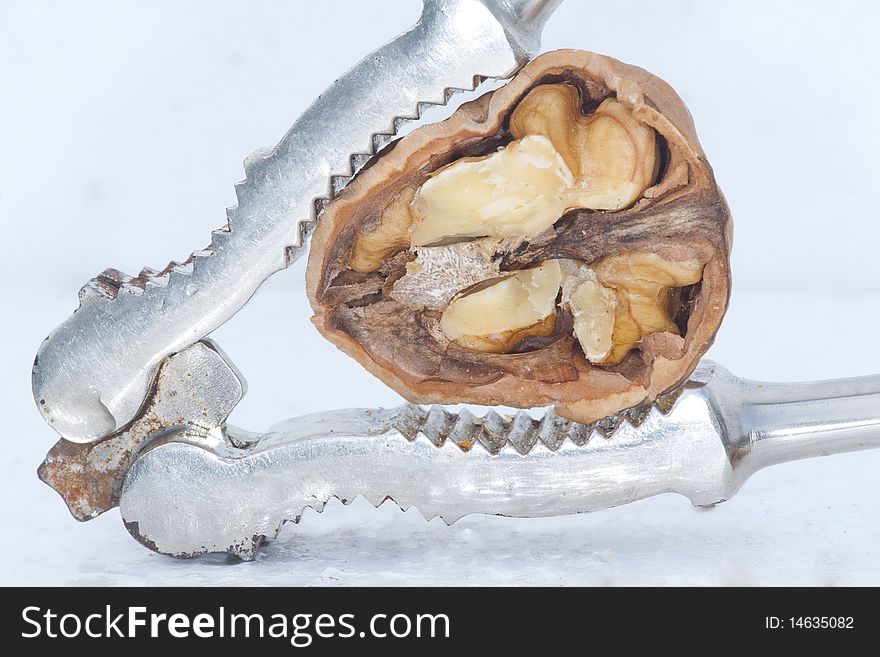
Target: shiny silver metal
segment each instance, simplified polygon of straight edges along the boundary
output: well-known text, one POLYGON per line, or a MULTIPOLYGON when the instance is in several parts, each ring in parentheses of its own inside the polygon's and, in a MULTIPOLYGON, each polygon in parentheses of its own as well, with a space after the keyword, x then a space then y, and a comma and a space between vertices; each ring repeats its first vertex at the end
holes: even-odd
POLYGON ((136 539, 157 552, 182 558, 222 551, 249 560, 266 537, 272 538, 284 521, 296 521, 308 506, 320 511, 332 496, 348 501, 360 495, 376 506, 390 498, 404 509, 415 505, 426 517, 441 516, 448 524, 469 513, 525 517, 550 516, 598 510, 666 492, 680 493, 701 507, 729 500, 751 474, 761 468, 784 461, 880 446, 880 376, 802 384, 769 384, 739 379, 714 363, 704 362, 677 397, 661 401, 668 411, 653 407, 636 409, 596 425, 579 425, 549 414, 539 421, 522 412, 509 419, 491 413, 483 418, 408 405, 392 410, 353 409, 312 415, 282 423, 241 450, 226 440, 207 445, 182 431, 150 444, 131 465, 121 491, 120 508, 127 527, 136 539))
POLYGON ((417 119, 426 107, 446 103, 455 90, 472 89, 483 77, 507 78, 539 50, 542 27, 561 0, 424 0, 424 11, 416 27, 369 55, 329 87, 303 114, 274 149, 253 154, 245 163, 246 179, 236 186, 238 205, 228 211, 228 225, 213 234, 210 245, 181 265, 172 265, 158 273, 146 269, 136 279, 114 271, 106 272, 83 287, 77 312, 49 336, 39 349, 32 376, 35 399, 46 421, 70 442, 90 443, 119 430, 135 418, 150 389, 162 360, 208 335, 240 309, 267 278, 296 260, 303 252, 311 226, 326 199, 333 197, 370 157, 386 146, 407 119, 417 119))

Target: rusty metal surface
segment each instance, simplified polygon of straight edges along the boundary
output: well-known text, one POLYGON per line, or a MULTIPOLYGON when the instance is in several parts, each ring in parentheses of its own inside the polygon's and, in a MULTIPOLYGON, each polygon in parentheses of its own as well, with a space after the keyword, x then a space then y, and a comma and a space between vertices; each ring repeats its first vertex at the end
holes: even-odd
POLYGON ((90 444, 75 443, 62 439, 49 452, 38 470, 38 477, 59 493, 76 519, 85 522, 117 506, 123 481, 134 458, 146 444, 171 433, 187 435, 210 443, 223 441, 223 426, 228 415, 244 394, 244 381, 212 343, 202 341, 168 358, 159 370, 152 391, 136 419, 123 429, 96 443, 90 444))

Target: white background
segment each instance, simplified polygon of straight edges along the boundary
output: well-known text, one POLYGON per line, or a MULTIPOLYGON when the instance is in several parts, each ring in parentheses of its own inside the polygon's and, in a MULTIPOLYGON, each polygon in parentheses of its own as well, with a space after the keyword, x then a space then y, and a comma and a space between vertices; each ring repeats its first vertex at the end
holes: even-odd
MULTIPOLYGON (((287 528, 256 563, 231 565, 215 557, 184 563, 151 554, 129 538, 115 511, 85 525, 74 522, 57 496, 35 478, 35 468, 57 437, 39 418, 28 387, 32 358, 42 338, 74 310, 79 286, 109 265, 134 274, 145 264, 158 268, 207 244, 210 229, 221 226, 246 154, 277 141, 310 100, 357 59, 415 22, 421 7, 416 0, 360 2, 354 0, 290 1, 3 0, 0 6, 0 237, 0 414, 5 435, 0 471, 1 584, 880 584, 880 453, 866 452, 780 466, 757 474, 733 500, 710 511, 695 510, 684 498, 666 496, 582 517, 525 521, 470 517, 451 527, 387 507, 332 505, 322 517, 309 512, 300 526, 287 528)), ((710 356, 743 377, 784 380, 839 377, 880 372, 876 335, 880 315, 878 114, 880 103, 880 13, 875 2, 702 2, 687 0, 609 2, 567 0, 545 29, 545 48, 582 47, 643 66, 671 82, 688 104, 736 221, 732 307, 710 356)), ((214 335, 251 383, 248 395, 232 418, 240 426, 259 431, 286 417, 333 407, 397 405, 401 400, 324 340, 310 326, 300 263, 269 281, 248 308, 214 335)))

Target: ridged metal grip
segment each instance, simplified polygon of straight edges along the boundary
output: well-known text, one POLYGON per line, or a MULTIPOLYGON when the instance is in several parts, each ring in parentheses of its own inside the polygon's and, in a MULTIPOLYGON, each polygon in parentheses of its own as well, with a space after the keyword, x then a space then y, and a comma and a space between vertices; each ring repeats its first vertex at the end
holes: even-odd
POLYGON ((760 383, 740 379, 714 363, 704 362, 678 395, 666 398, 663 407, 646 407, 617 416, 613 423, 578 425, 549 413, 539 420, 521 412, 509 418, 491 412, 483 418, 408 405, 392 410, 352 409, 312 415, 283 422, 242 450, 222 441, 209 445, 183 431, 151 445, 133 462, 121 491, 120 510, 131 533, 151 549, 174 556, 193 556, 209 552, 226 552, 249 560, 266 537, 274 537, 284 521, 296 521, 307 507, 320 511, 333 496, 347 502, 361 495, 376 506, 389 499, 404 508, 415 506, 427 517, 439 516, 450 523, 467 514, 476 513, 523 517, 551 516, 598 510, 667 492, 680 493, 701 507, 729 500, 755 470, 783 461, 880 446, 880 376, 794 385, 760 383))

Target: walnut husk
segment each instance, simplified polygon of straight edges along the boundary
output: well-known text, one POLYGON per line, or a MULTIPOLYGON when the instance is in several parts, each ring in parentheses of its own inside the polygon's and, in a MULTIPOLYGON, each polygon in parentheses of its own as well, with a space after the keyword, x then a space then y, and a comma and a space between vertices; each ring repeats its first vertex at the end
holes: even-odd
POLYGON ((405 398, 414 403, 468 403, 522 407, 553 405, 559 415, 587 423, 650 400, 682 383, 711 344, 723 318, 730 294, 731 222, 727 206, 698 141, 689 111, 671 87, 651 73, 604 56, 577 50, 559 50, 537 57, 501 88, 459 108, 448 120, 419 128, 396 143, 359 174, 342 193, 327 206, 313 236, 307 272, 307 290, 314 313, 313 321, 319 332, 405 398), (410 307, 390 296, 393 286, 416 256, 402 245, 392 244, 380 253, 381 266, 351 266, 352 251, 360 235, 376 228, 380 214, 400 194, 419 187, 433 172, 460 158, 484 155, 511 141, 509 121, 515 106, 537 85, 563 82, 578 88, 585 115, 606 99, 614 98, 631 110, 634 117, 657 132, 661 161, 656 180, 633 205, 618 211, 571 210, 546 231, 527 240, 513 241, 495 255, 502 272, 524 269, 550 259, 566 259, 589 265, 603 258, 633 251, 652 252, 670 261, 700 261, 703 265, 702 282, 676 292, 675 330, 649 334, 618 364, 603 366, 589 362, 571 331, 571 316, 558 311, 552 336, 530 336, 509 353, 481 353, 443 339, 437 311, 410 307))

